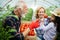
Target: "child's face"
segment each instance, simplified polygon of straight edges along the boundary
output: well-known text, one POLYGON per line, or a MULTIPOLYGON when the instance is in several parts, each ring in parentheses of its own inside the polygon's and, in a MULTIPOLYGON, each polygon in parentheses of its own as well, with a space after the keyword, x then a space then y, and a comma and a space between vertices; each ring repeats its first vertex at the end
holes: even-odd
POLYGON ((55 17, 52 13, 51 17, 51 21, 54 21, 55 19, 55 17))
POLYGON ((44 13, 45 13, 43 8, 41 8, 38 13, 38 15, 40 18, 44 18, 44 13))

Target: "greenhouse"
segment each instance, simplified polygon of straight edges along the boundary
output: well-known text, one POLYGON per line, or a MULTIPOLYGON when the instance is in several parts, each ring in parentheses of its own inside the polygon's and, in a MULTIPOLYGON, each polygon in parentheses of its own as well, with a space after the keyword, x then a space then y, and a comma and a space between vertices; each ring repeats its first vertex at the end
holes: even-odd
POLYGON ((60 40, 60 0, 0 0, 0 40, 60 40))

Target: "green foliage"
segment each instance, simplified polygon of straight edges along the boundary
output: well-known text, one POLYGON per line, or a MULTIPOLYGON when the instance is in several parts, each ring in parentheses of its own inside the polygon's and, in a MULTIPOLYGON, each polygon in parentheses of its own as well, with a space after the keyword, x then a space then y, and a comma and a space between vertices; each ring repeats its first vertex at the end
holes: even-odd
POLYGON ((6 29, 2 27, 0 27, 0 40, 9 40, 9 39, 11 35, 10 36, 9 31, 6 31, 6 29))
POLYGON ((27 21, 31 21, 32 20, 33 10, 31 7, 29 10, 28 8, 28 11, 24 18, 22 16, 22 20, 27 21))
POLYGON ((56 6, 50 6, 50 7, 46 9, 46 12, 48 16, 52 16, 51 15, 50 11, 52 11, 56 8, 58 7, 56 6))
POLYGON ((0 6, 1 11, 0 9, 0 40, 9 40, 9 39, 11 36, 9 33, 10 28, 9 27, 5 28, 3 26, 3 22, 8 15, 11 15, 11 11, 14 10, 14 7, 10 7, 9 5, 5 8, 1 8, 0 6), (5 29, 9 28, 8 29, 8 30, 5 29))

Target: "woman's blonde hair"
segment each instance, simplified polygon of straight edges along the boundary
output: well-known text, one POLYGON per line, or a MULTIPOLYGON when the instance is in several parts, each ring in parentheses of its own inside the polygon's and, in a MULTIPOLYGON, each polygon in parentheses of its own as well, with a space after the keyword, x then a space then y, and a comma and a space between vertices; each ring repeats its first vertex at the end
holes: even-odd
POLYGON ((44 13, 45 12, 45 8, 43 7, 38 7, 36 11, 36 18, 39 18, 38 13, 41 8, 44 9, 44 13))

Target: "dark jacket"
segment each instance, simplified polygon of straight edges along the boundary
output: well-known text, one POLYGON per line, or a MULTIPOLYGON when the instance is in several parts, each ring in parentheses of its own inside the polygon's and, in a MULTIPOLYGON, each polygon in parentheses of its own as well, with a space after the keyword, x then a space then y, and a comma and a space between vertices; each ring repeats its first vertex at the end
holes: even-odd
POLYGON ((23 34, 19 32, 19 28, 21 23, 21 18, 20 17, 18 18, 14 17, 15 15, 14 16, 10 16, 6 17, 4 25, 6 25, 3 27, 7 28, 5 27, 8 26, 12 28, 10 29, 14 29, 9 33, 15 37, 10 38, 10 40, 24 40, 24 38, 23 34), (17 31, 12 31, 15 30, 17 31))

